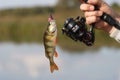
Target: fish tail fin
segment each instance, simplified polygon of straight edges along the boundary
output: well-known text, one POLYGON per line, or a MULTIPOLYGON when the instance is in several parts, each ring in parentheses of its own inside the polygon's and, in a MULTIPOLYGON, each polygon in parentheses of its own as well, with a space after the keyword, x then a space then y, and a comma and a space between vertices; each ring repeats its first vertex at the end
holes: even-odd
POLYGON ((59 70, 57 65, 53 62, 50 62, 50 70, 52 74, 54 71, 55 70, 59 70))
POLYGON ((58 53, 55 51, 54 56, 57 57, 58 57, 58 53))

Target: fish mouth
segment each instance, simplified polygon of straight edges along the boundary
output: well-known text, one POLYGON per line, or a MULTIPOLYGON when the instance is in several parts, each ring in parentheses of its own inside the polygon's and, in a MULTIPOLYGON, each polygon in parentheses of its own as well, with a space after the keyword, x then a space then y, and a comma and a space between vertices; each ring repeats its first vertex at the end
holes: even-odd
POLYGON ((51 13, 48 19, 48 22, 50 22, 55 19, 53 17, 51 13))

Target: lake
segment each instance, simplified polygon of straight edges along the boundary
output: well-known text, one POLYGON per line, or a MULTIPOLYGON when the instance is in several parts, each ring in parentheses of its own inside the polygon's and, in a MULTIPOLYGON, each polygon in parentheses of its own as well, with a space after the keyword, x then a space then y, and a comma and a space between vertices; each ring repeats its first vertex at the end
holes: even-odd
POLYGON ((59 71, 56 71, 52 74, 50 73, 49 68, 49 63, 48 59, 44 56, 44 49, 43 45, 35 43, 27 44, 28 43, 17 44, 9 42, 8 43, 4 42, 6 43, 0 43, 0 80, 120 80, 120 49, 114 48, 115 47, 110 48, 106 47, 103 47, 95 51, 74 52, 66 51, 63 50, 59 47, 57 47, 57 52, 59 53, 59 57, 54 59, 56 63, 59 67, 59 71))

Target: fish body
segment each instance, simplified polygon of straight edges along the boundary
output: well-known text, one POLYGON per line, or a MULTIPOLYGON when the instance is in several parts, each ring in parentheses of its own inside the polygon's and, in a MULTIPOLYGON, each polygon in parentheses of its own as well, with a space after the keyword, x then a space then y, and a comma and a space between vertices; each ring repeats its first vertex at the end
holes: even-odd
POLYGON ((50 71, 53 73, 54 70, 58 70, 58 66, 55 64, 54 60, 54 56, 57 57, 58 55, 56 51, 56 46, 57 40, 56 42, 57 38, 57 30, 56 23, 52 16, 50 16, 48 20, 49 24, 46 30, 45 29, 44 38, 44 42, 45 54, 48 59, 49 59, 50 63, 50 71))

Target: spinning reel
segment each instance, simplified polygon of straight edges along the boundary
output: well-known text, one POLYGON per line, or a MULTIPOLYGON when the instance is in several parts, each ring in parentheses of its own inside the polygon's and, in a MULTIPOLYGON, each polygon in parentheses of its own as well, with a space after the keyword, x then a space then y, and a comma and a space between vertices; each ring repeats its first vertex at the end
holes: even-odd
POLYGON ((64 26, 62 30, 63 34, 64 33, 69 37, 75 41, 79 41, 78 40, 84 43, 88 46, 92 46, 95 40, 94 31, 94 27, 91 27, 89 31, 88 32, 87 27, 85 23, 86 21, 84 17, 79 17, 79 15, 76 19, 70 18, 69 18, 65 21, 64 26))

